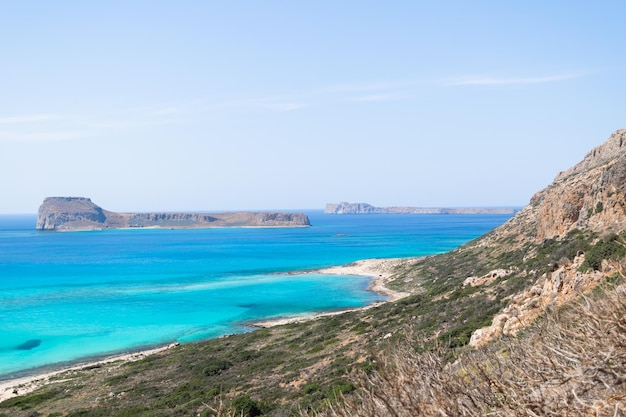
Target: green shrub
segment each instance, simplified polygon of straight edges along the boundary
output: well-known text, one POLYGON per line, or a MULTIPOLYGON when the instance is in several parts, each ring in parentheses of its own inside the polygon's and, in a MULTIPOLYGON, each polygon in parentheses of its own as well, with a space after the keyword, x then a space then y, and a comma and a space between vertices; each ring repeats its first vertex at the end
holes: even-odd
POLYGON ((116 414, 115 413, 115 417, 130 417, 149 416, 150 414, 150 409, 144 406, 134 406, 129 408, 128 408, 121 411, 116 414))
POLYGON ((595 212, 598 213, 602 212, 603 210, 603 205, 602 201, 598 201, 596 205, 595 212))
POLYGON ((332 387, 332 389, 328 396, 329 400, 335 400, 341 397, 341 395, 346 394, 353 392, 356 388, 354 384, 348 381, 337 381, 332 387))
POLYGON ((206 376, 210 376, 219 375, 223 371, 229 369, 233 364, 229 361, 224 359, 216 358, 212 358, 207 361, 206 365, 203 370, 203 374, 206 376))
POLYGON ((68 413, 66 417, 107 417, 111 416, 110 410, 105 409, 101 408, 94 409, 80 409, 76 411, 68 413))
POLYGON ((308 383, 310 384, 306 384, 301 390, 301 394, 306 395, 311 394, 315 392, 320 391, 320 385, 317 383, 308 383))
POLYGON ((585 259, 580 268, 581 272, 585 272, 591 270, 600 270, 602 265, 603 260, 617 259, 617 258, 626 256, 626 251, 620 237, 616 235, 612 235, 608 237, 600 240, 585 253, 585 259))
POLYGON ((247 395, 243 395, 234 399, 231 404, 234 409, 237 416, 241 415, 243 417, 252 417, 261 416, 262 412, 258 402, 252 399, 247 395))
POLYGON ((49 391, 31 393, 26 395, 12 398, 0 403, 0 407, 5 408, 16 407, 25 410, 32 408, 42 403, 55 397, 59 394, 59 390, 47 390, 49 391))

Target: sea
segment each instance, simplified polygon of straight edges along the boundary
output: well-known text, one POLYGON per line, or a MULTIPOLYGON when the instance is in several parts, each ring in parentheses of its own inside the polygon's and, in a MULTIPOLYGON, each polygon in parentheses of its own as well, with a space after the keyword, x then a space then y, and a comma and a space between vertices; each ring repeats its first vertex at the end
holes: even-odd
POLYGON ((316 269, 346 264, 360 259, 414 257, 446 252, 482 235, 509 219, 512 215, 406 215, 402 214, 326 215, 320 210, 307 210, 312 226, 304 228, 230 228, 177 230, 161 229, 111 230, 61 233, 35 230, 36 215, 0 215, 0 381, 96 358, 150 348, 175 342, 185 343, 255 330, 251 322, 360 307, 384 300, 383 295, 368 291, 370 277, 314 273, 316 269))

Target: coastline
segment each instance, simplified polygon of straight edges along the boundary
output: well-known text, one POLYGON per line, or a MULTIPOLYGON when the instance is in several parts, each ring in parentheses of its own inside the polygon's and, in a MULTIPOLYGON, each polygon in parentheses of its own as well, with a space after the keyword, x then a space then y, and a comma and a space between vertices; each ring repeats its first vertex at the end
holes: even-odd
MULTIPOLYGON (((299 272, 293 272, 297 274, 318 273, 333 275, 357 275, 370 277, 371 281, 368 290, 387 296, 384 301, 352 309, 345 309, 331 312, 315 313, 292 317, 286 317, 260 321, 248 324, 252 327, 265 328, 317 319, 317 318, 341 314, 348 311, 361 310, 367 309, 380 304, 397 300, 410 294, 391 290, 386 285, 394 274, 395 267, 420 258, 389 258, 387 259, 372 259, 360 260, 346 265, 336 266, 315 270, 299 272)), ((0 402, 19 396, 28 394, 52 382, 55 377, 61 377, 65 374, 75 371, 85 370, 96 366, 118 362, 122 364, 137 361, 151 355, 164 352, 178 345, 177 342, 155 348, 128 353, 109 356, 103 359, 82 362, 66 367, 33 375, 0 381, 0 402)))
MULTIPOLYGON (((90 361, 80 362, 70 366, 51 371, 44 372, 37 374, 0 381, 0 402, 19 396, 30 393, 52 382, 54 377, 69 373, 75 371, 79 371, 107 364, 118 362, 121 364, 140 360, 151 355, 163 352, 179 345, 179 343, 175 342, 160 347, 109 356, 102 359, 90 361)), ((57 381, 62 381, 62 378, 57 381)))
POLYGON ((348 311, 363 310, 371 308, 382 303, 395 301, 409 295, 409 293, 401 292, 393 290, 387 287, 387 284, 394 274, 395 267, 421 258, 374 258, 372 259, 359 260, 349 264, 302 272, 301 274, 311 273, 335 275, 354 275, 370 277, 371 281, 368 290, 381 294, 387 297, 384 301, 371 304, 367 306, 328 312, 304 314, 303 315, 264 320, 251 323, 251 327, 265 328, 317 319, 317 318, 341 314, 348 311))

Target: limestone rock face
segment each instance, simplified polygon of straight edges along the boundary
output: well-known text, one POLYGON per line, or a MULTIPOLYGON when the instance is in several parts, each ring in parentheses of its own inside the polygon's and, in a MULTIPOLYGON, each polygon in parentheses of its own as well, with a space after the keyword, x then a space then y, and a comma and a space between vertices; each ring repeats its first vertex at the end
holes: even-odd
POLYGON ((266 227, 279 226, 287 224, 300 225, 310 225, 308 218, 305 214, 301 213, 268 212, 260 212, 255 214, 252 226, 266 227))
POLYGON ((371 214, 379 212, 377 208, 367 203, 352 203, 342 202, 337 204, 335 203, 327 203, 325 209, 325 214, 371 214))
POLYGON ((153 227, 170 228, 199 228, 222 227, 300 227, 311 226, 308 217, 305 213, 264 212, 191 213, 172 212, 150 213, 116 213, 105 210, 93 203, 89 198, 79 197, 47 197, 39 209, 36 229, 63 231, 153 227))
POLYGON ((63 227, 64 224, 71 223, 80 228, 96 228, 106 222, 107 214, 101 208, 93 203, 89 198, 77 197, 47 197, 39 208, 36 228, 40 230, 56 230, 63 227))
MULTIPOLYGON (((540 244, 548 239, 562 239, 568 232, 577 229, 595 232, 599 236, 626 231, 626 130, 618 130, 603 144, 590 151, 581 162, 570 169, 558 174, 552 184, 535 194, 528 205, 507 222, 478 241, 476 245, 495 248, 491 256, 522 249, 528 241, 540 244)), ((579 272, 586 255, 582 252, 572 260, 560 262, 556 269, 539 277, 531 288, 510 299, 508 305, 494 318, 491 326, 475 331, 469 343, 475 347, 503 334, 513 334, 532 322, 548 308, 561 305, 598 285, 609 276, 617 272, 616 267, 604 261, 599 271, 579 272)), ((492 274, 482 277, 469 277, 464 284, 474 286, 489 285, 492 274)), ((529 271, 515 271, 519 276, 529 271)))
POLYGON ((490 326, 477 330, 471 335, 470 346, 479 346, 491 340, 504 334, 515 334, 520 330, 529 325, 545 312, 546 308, 558 307, 570 301, 598 285, 606 276, 615 272, 614 268, 607 263, 603 264, 602 270, 583 273, 578 270, 584 259, 584 254, 575 258, 571 264, 561 266, 550 274, 542 276, 530 289, 518 294, 510 300, 509 304, 494 318, 490 326))
POLYGON ((532 197, 530 203, 500 229, 496 232, 501 235, 517 233, 525 238, 538 242, 551 238, 557 238, 574 229, 587 229, 600 233, 620 232, 626 228, 626 130, 618 130, 603 144, 590 151, 581 162, 570 169, 558 174, 553 183, 532 197))

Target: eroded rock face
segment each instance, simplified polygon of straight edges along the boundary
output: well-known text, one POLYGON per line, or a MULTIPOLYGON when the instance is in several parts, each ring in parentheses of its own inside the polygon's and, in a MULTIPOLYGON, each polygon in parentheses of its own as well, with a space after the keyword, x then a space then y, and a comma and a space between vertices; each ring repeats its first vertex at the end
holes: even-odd
POLYGON ((36 229, 64 231, 154 227, 171 228, 247 227, 301 227, 310 226, 308 215, 301 213, 265 212, 192 213, 171 212, 151 213, 116 213, 105 210, 93 203, 89 198, 79 197, 47 197, 39 209, 36 229))
POLYGON ((77 197, 47 197, 39 208, 36 228, 40 230, 56 230, 69 223, 84 228, 97 228, 105 223, 107 216, 101 208, 93 203, 89 198, 77 197))
MULTIPOLYGON (((553 183, 532 197, 529 205, 519 212, 506 226, 513 228, 522 226, 533 233, 529 237, 527 233, 523 234, 538 243, 549 238, 557 238, 574 229, 589 229, 595 232, 603 233, 618 232, 624 229, 626 222, 626 130, 618 130, 603 144, 590 151, 581 162, 570 169, 558 174, 553 183)), ((506 227, 501 232, 506 234, 506 227)))
POLYGON ((304 225, 308 226, 310 225, 308 217, 302 213, 269 212, 260 212, 255 214, 255 218, 253 226, 264 227, 262 226, 271 227, 280 226, 285 224, 304 225))
POLYGON ((606 275, 614 274, 615 270, 609 263, 604 263, 601 271, 580 272, 579 268, 584 260, 584 255, 576 257, 571 264, 561 266, 550 274, 543 275, 530 289, 518 294, 510 300, 509 304, 498 314, 494 318, 490 326, 477 330, 471 335, 470 346, 479 346, 504 334, 515 334, 520 330, 533 323, 535 319, 543 314, 547 308, 560 306, 573 300, 605 280, 606 275))
MULTIPOLYGON (((529 204, 514 217, 479 241, 478 245, 497 247, 500 253, 518 250, 530 241, 540 244, 548 239, 561 239, 569 232, 576 229, 593 231, 599 236, 626 231, 626 130, 617 130, 605 143, 589 152, 582 161, 570 169, 558 174, 553 183, 533 196, 529 204)), ((616 272, 616 268, 605 261, 599 271, 580 272, 580 267, 586 256, 582 253, 569 262, 559 264, 551 273, 542 275, 529 290, 517 294, 493 320, 492 325, 474 332, 470 344, 477 346, 503 334, 513 334, 532 322, 548 308, 561 305, 593 288, 616 272)), ((493 281, 490 273, 484 277, 469 277, 464 285, 488 285, 493 281)), ((515 272, 524 275, 524 270, 515 272)))

